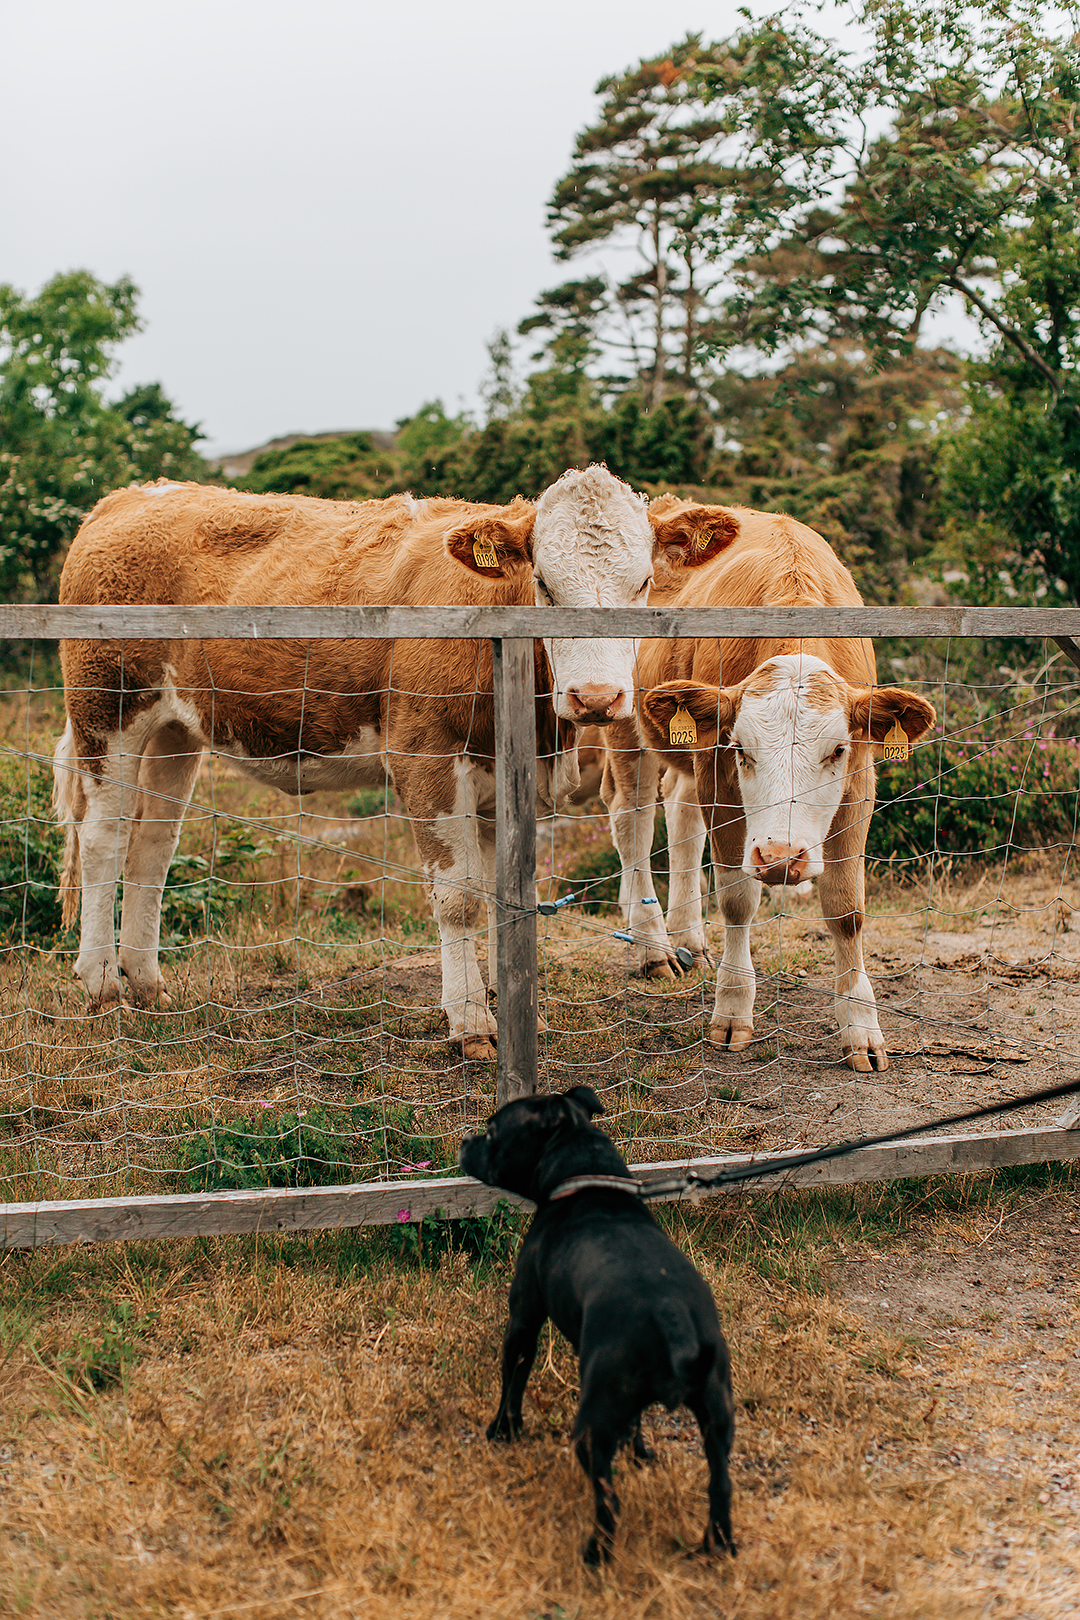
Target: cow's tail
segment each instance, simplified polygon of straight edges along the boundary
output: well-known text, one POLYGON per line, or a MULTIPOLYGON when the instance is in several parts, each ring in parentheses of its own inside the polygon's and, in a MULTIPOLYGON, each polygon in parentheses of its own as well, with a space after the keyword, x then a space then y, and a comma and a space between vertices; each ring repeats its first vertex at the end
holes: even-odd
POLYGON ((78 917, 81 894, 81 863, 79 837, 79 823, 85 810, 85 797, 79 772, 77 751, 72 725, 69 719, 54 754, 53 812, 65 835, 59 888, 64 928, 72 928, 78 917))

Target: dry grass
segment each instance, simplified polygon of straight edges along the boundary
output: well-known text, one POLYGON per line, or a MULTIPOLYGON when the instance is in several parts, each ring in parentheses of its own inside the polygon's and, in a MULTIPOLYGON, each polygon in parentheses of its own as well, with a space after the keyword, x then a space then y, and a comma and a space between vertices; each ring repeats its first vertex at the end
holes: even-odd
MULTIPOLYGON (((561 1340, 540 1357, 526 1403, 529 1437, 513 1449, 487 1445, 482 1431, 495 1406, 507 1270, 485 1277, 460 1253, 425 1267, 379 1259, 348 1233, 281 1243, 202 1242, 114 1252, 10 1255, 4 1260, 4 1427, 0 1452, 0 1609, 35 1617, 278 1615, 593 1617, 727 1615, 775 1620, 833 1615, 953 1617, 986 1613, 996 1577, 984 1567, 988 1524, 1006 1518, 1031 1535, 1042 1511, 1036 1501, 1007 1501, 1005 1483, 957 1473, 949 1458, 966 1435, 920 1388, 917 1342, 867 1325, 849 1308, 788 1278, 769 1280, 736 1253, 791 1241, 780 1200, 678 1219, 678 1234, 711 1280, 733 1348, 739 1415, 735 1454, 737 1562, 708 1562, 691 1555, 705 1524, 705 1467, 688 1414, 650 1414, 660 1464, 642 1471, 620 1466, 623 1519, 614 1566, 591 1577, 578 1560, 589 1517, 588 1490, 567 1444, 575 1400, 575 1367, 561 1340), (107 1356, 110 1321, 131 1353, 107 1356)), ((953 1210, 952 1225, 979 1217, 953 1210)))

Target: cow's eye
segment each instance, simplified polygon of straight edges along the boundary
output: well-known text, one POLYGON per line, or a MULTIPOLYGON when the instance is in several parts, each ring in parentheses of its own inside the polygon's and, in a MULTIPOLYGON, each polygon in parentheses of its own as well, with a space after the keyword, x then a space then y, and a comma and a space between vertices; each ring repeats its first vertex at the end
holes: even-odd
POLYGON ((835 748, 829 757, 828 763, 834 765, 840 762, 846 751, 846 745, 841 744, 835 748))
POLYGON ((649 590, 653 581, 652 576, 651 576, 645 580, 645 581, 637 594, 638 597, 644 596, 649 590))
POLYGON ((538 590, 549 602, 552 601, 551 594, 544 580, 539 576, 535 576, 535 583, 538 590))
POLYGON ((754 761, 740 745, 734 744, 734 749, 738 766, 745 769, 752 769, 754 761))

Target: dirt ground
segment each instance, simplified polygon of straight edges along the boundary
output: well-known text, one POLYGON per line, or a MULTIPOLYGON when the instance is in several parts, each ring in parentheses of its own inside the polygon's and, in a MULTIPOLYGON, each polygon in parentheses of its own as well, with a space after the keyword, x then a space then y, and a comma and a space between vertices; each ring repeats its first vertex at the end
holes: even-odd
MULTIPOLYGON (((1080 1343, 1077 1314, 1080 1297, 1080 1201, 1050 1198, 988 1216, 983 1234, 928 1253, 894 1253, 845 1258, 833 1270, 830 1293, 868 1324, 909 1339, 918 1349, 905 1374, 912 1390, 925 1405, 924 1421, 949 1423, 962 1437, 935 1461, 961 1492, 971 1478, 991 1487, 992 1507, 976 1545, 966 1551, 973 1587, 985 1596, 985 1614, 1020 1617, 1080 1615, 1080 1343)), ((882 1444, 866 1454, 866 1466, 872 1477, 885 1482, 898 1463, 896 1449, 882 1444)))

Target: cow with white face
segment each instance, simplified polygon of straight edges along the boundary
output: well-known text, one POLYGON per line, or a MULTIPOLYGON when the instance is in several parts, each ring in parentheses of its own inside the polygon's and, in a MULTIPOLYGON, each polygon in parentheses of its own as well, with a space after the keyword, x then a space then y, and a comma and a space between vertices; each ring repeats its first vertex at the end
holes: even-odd
MULTIPOLYGON (((474 940, 486 905, 490 972, 494 971, 495 744, 491 644, 481 641, 176 641, 61 642, 68 724, 55 755, 55 803, 67 833, 62 879, 65 922, 83 910, 76 972, 96 1009, 128 998, 146 1006, 166 1001, 158 964, 161 896, 204 748, 210 748, 245 774, 288 793, 394 785, 412 826, 440 932, 444 1007, 451 1035, 469 1057, 491 1057, 494 1031, 474 940), (113 912, 119 875, 125 880, 118 951, 114 939, 113 912)), ((61 579, 60 602, 98 605, 153 603, 627 606, 645 601, 656 562, 673 569, 706 560, 729 541, 738 526, 649 513, 643 500, 601 466, 566 473, 533 504, 519 498, 505 506, 404 496, 358 504, 291 496, 266 496, 166 481, 116 492, 97 504, 74 540, 61 579)), ((547 808, 577 785, 576 726, 606 726, 633 713, 634 640, 535 643, 539 801, 547 808)))
MULTIPOLYGON (((716 637, 674 642, 643 641, 638 661, 638 725, 608 728, 604 794, 623 863, 622 898, 636 938, 645 946, 645 970, 661 977, 677 972, 678 947, 707 964, 699 872, 705 836, 709 835, 725 930, 710 1032, 713 1042, 737 1051, 752 1041, 755 983, 748 935, 763 886, 796 885, 814 878, 836 954, 835 1007, 844 1058, 854 1070, 886 1069, 888 1061, 860 940, 865 910, 864 849, 874 802, 874 746, 896 727, 914 744, 935 724, 935 709, 916 692, 876 686, 873 647, 869 640, 810 639, 794 642, 716 637), (648 861, 658 778, 661 772, 669 841, 670 885, 666 931, 655 900, 648 861)), ((855 582, 819 535, 788 518, 733 508, 741 533, 722 555, 687 579, 667 605, 859 605, 855 582)), ((663 512, 682 503, 656 502, 663 512)))

